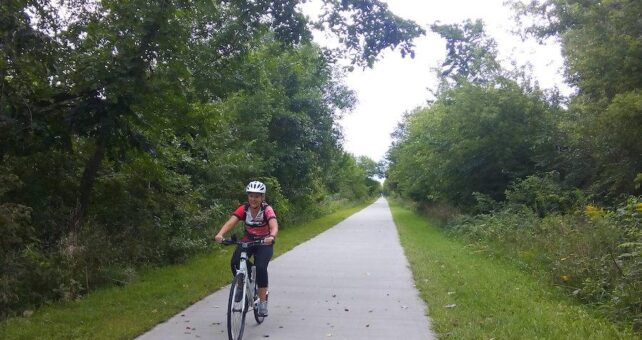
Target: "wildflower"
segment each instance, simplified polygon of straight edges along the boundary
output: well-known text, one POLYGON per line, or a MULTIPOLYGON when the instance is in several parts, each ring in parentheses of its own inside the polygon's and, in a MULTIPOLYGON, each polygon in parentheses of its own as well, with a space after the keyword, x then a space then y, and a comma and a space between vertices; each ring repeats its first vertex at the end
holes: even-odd
POLYGON ((640 202, 636 204, 635 207, 636 212, 638 212, 642 213, 642 202, 640 202))
POLYGON ((589 217, 593 218, 597 218, 602 216, 603 214, 603 210, 595 206, 589 204, 589 205, 586 206, 585 211, 585 212, 589 217))
POLYGON ((571 277, 567 275, 563 275, 560 277, 562 281, 566 283, 570 281, 571 279, 571 277))

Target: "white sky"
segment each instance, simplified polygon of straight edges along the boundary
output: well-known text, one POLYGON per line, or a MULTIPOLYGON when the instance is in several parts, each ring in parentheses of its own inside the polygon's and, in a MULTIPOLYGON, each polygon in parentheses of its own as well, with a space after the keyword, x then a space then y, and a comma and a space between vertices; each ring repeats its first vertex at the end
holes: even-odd
MULTIPOLYGON (((414 59, 407 58, 403 59, 398 51, 387 51, 382 59, 374 65, 373 69, 355 69, 346 79, 347 85, 355 91, 359 101, 353 112, 348 114, 340 121, 344 134, 344 149, 355 155, 365 155, 376 161, 383 159, 391 143, 391 135, 404 112, 425 104, 430 95, 428 88, 436 89, 437 80, 433 69, 439 66, 445 57, 445 40, 430 32, 429 26, 437 20, 443 24, 460 23, 466 19, 481 19, 485 22, 486 33, 497 41, 500 58, 508 68, 510 59, 515 60, 521 65, 528 62, 533 65, 534 75, 542 88, 563 87, 562 67, 563 63, 559 46, 552 44, 543 47, 532 41, 523 43, 520 38, 510 33, 515 26, 510 9, 502 4, 503 0, 385 0, 392 12, 401 17, 413 20, 427 31, 427 35, 415 40, 416 54, 414 59)), ((324 44, 323 40, 314 36, 318 43, 324 44)), ((565 88, 565 93, 570 93, 569 89, 565 88)))

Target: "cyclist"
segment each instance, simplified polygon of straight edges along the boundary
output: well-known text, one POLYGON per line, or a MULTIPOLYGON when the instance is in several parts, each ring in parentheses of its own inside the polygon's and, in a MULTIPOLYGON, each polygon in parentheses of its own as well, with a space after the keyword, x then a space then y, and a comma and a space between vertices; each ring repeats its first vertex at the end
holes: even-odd
MULTIPOLYGON (((276 238, 278 231, 278 224, 275 213, 272 207, 265 202, 266 185, 261 182, 257 181, 252 181, 247 185, 246 190, 248 197, 248 202, 238 207, 228 221, 223 225, 218 233, 214 236, 215 241, 220 243, 224 239, 223 235, 233 229, 236 223, 240 221, 244 221, 244 235, 241 241, 247 241, 261 239, 265 240, 263 245, 258 245, 247 249, 248 256, 254 256, 254 264, 256 267, 256 279, 260 301, 258 305, 258 314, 261 316, 268 316, 267 302, 268 280, 268 275, 267 266, 273 255, 273 244, 276 238)), ((240 263, 240 257, 241 249, 238 245, 231 259, 231 267, 233 275, 235 275, 240 263)), ((236 299, 240 300, 240 296, 236 299)))

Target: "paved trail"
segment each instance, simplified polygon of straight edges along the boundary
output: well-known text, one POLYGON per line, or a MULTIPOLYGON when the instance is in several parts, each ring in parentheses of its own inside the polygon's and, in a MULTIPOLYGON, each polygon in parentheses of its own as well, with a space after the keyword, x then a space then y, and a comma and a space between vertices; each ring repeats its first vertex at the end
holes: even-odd
MULTIPOLYGON (((387 202, 380 198, 374 204, 345 220, 329 230, 273 260, 269 266, 270 284, 269 316, 261 326, 256 324, 252 315, 248 313, 244 339, 306 340, 323 339, 343 339, 347 340, 374 339, 401 339, 406 340, 423 339, 434 339, 426 313, 426 307, 413 284, 412 277, 395 228, 387 202)), ((226 308, 229 289, 227 287, 202 300, 138 338, 141 339, 227 339, 226 326, 226 308)))

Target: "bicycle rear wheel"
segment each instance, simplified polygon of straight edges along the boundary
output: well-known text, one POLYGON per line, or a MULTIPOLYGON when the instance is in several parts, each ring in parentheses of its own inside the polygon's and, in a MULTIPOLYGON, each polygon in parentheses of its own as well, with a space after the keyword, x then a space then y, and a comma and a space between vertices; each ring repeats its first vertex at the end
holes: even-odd
POLYGON ((245 323, 245 319, 248 303, 245 301, 245 307, 242 302, 248 298, 242 299, 240 301, 235 301, 236 293, 238 289, 242 289, 245 285, 245 279, 243 274, 238 274, 234 279, 231 286, 228 303, 227 322, 228 336, 229 340, 241 340, 243 334, 245 323))

